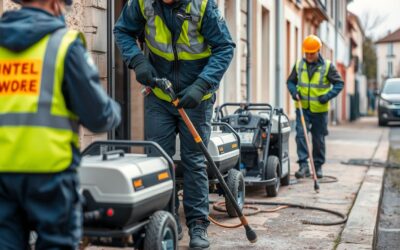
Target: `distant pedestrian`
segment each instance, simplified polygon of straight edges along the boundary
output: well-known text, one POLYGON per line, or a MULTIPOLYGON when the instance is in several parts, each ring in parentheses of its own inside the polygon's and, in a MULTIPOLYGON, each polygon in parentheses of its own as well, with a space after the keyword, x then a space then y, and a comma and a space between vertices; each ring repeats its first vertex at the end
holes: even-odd
POLYGON ((368 114, 369 114, 373 115, 375 112, 375 107, 376 99, 375 92, 377 91, 372 88, 368 88, 367 92, 368 102, 368 114))

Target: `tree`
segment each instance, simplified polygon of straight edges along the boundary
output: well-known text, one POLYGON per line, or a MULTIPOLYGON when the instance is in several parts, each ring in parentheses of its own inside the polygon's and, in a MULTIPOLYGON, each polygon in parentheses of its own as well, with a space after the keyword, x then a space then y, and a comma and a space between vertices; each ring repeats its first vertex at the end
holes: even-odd
POLYGON ((363 71, 370 83, 376 81, 377 67, 377 58, 375 46, 373 41, 375 33, 374 32, 377 27, 386 19, 386 16, 381 16, 371 12, 366 12, 361 15, 361 24, 366 36, 363 45, 363 71))
POLYGON ((377 69, 377 57, 375 49, 374 43, 370 37, 366 37, 364 42, 363 45, 363 71, 369 80, 376 79, 377 69))
POLYGON ((378 26, 382 24, 387 18, 387 16, 381 16, 375 13, 371 13, 369 10, 361 15, 361 23, 362 27, 365 32, 366 36, 372 38, 372 39, 376 38, 374 32, 378 26))

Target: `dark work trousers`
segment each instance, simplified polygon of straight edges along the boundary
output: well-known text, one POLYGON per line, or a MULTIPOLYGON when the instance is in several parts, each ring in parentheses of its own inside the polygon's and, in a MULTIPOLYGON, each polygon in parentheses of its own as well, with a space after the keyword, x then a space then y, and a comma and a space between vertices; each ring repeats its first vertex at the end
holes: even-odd
MULTIPOLYGON (((311 132, 312 138, 312 153, 315 166, 318 170, 325 162, 325 138, 328 134, 328 128, 327 130, 328 120, 328 112, 320 113, 313 113, 307 109, 303 109, 304 117, 306 124, 308 133, 311 132)), ((307 146, 304 134, 300 116, 300 111, 296 108, 296 139, 297 147, 298 163, 300 164, 308 162, 308 153, 307 146)))
POLYGON ((78 192, 79 184, 77 173, 73 171, 66 171, 61 173, 51 174, 0 174, 0 249, 13 249, 17 250, 28 249, 29 233, 32 230, 36 231, 38 237, 36 242, 35 249, 77 249, 81 236, 82 215, 80 197, 78 192))
MULTIPOLYGON (((206 169, 205 158, 200 148, 195 142, 187 127, 174 106, 170 103, 159 99, 151 93, 145 99, 145 128, 146 140, 157 142, 171 157, 175 154, 176 135, 179 133, 180 139, 181 165, 183 172, 184 183, 183 186, 183 202, 186 219, 186 223, 188 226, 194 221, 199 220, 209 224, 208 216, 209 214, 209 201, 208 197, 209 193, 208 180, 206 169)), ((214 101, 214 97, 204 101, 197 107, 193 109, 187 109, 185 110, 206 145, 208 145, 211 131, 211 121, 214 101)), ((178 207, 180 202, 177 202, 178 207)))

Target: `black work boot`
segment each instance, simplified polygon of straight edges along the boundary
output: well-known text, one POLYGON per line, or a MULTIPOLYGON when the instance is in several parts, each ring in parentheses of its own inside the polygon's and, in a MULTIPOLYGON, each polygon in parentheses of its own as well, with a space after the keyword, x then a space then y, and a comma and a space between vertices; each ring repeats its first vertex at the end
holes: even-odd
POLYGON ((300 168, 296 173, 295 171, 295 176, 298 180, 300 178, 310 177, 310 172, 309 168, 308 163, 302 163, 300 164, 300 168))
POLYGON ((189 234, 190 238, 189 249, 194 250, 198 250, 209 249, 210 244, 208 238, 207 232, 207 228, 208 226, 206 222, 202 221, 196 221, 189 225, 189 234))
POLYGON ((176 212, 174 216, 177 224, 178 236, 178 240, 181 240, 183 237, 183 231, 182 226, 180 222, 179 216, 178 212, 177 214, 176 212))
POLYGON ((315 166, 316 171, 316 175, 318 179, 324 178, 323 177, 322 166, 315 166))

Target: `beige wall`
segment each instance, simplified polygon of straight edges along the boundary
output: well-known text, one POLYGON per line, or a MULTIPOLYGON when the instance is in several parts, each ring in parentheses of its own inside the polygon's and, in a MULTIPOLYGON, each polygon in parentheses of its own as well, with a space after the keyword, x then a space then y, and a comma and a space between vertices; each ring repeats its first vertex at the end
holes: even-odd
POLYGON ((377 65, 377 80, 380 87, 383 82, 385 78, 386 79, 388 75, 388 63, 392 61, 393 69, 393 77, 400 77, 400 42, 395 42, 397 43, 393 43, 393 47, 394 57, 389 57, 388 54, 388 43, 381 43, 377 44, 377 56, 378 60, 377 65))
POLYGON ((291 117, 294 117, 295 113, 294 103, 287 89, 286 80, 290 74, 294 65, 297 60, 301 58, 301 46, 302 22, 302 16, 303 12, 299 5, 296 4, 295 1, 289 0, 284 1, 284 10, 285 30, 284 41, 285 45, 284 56, 284 63, 283 67, 284 71, 284 81, 282 82, 280 87, 284 89, 283 102, 284 106, 282 107, 287 114, 291 117))
POLYGON ((218 95, 217 104, 221 104, 225 102, 236 102, 241 100, 241 81, 242 71, 241 73, 243 53, 245 44, 241 43, 242 29, 242 25, 241 21, 243 17, 241 9, 241 3, 235 0, 219 0, 218 3, 222 13, 223 13, 232 36, 233 41, 236 43, 236 47, 233 59, 227 71, 223 80, 220 85, 220 90, 218 91, 218 95))
POLYGON ((255 13, 256 19, 254 39, 255 44, 254 47, 255 49, 253 63, 256 72, 253 76, 254 82, 252 86, 253 92, 253 101, 260 102, 273 102, 274 98, 275 72, 274 73, 275 43, 275 37, 273 36, 275 27, 275 20, 274 5, 273 1, 259 1, 257 3, 255 13))

